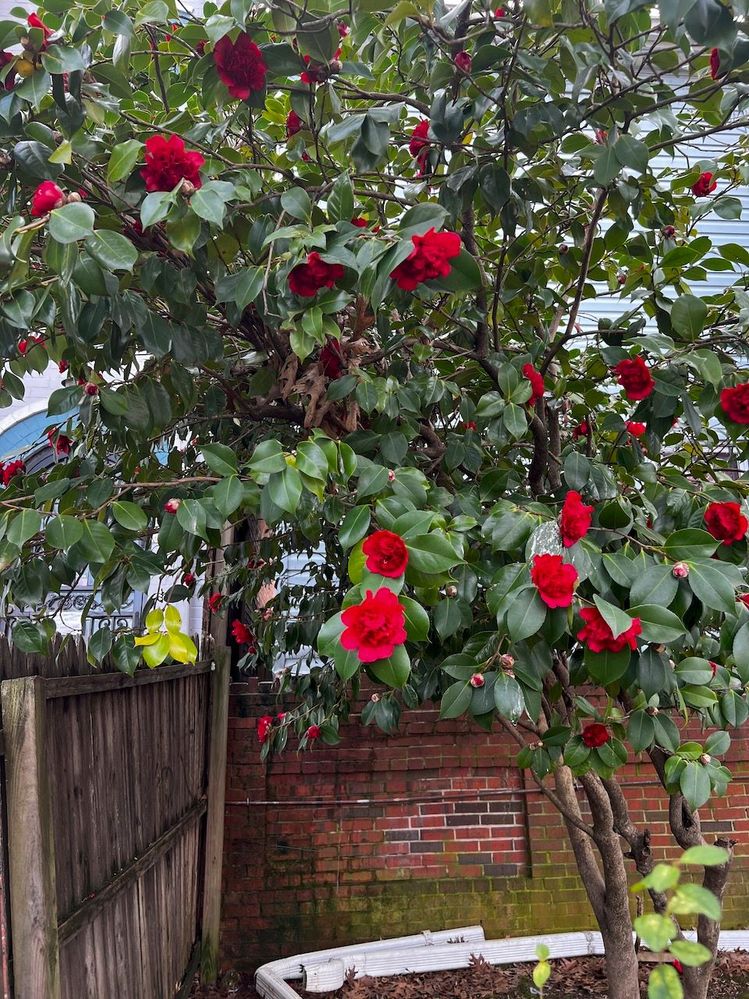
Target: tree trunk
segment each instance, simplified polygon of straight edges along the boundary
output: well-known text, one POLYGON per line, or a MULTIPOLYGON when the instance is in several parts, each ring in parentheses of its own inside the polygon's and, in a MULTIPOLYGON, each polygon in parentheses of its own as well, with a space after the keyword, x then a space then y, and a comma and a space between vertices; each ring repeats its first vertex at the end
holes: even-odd
POLYGON ((570 820, 570 816, 582 819, 571 773, 566 767, 559 767, 555 774, 557 795, 564 806, 564 815, 570 839, 582 880, 602 936, 604 945, 609 999, 640 999, 637 956, 634 946, 633 928, 629 905, 629 890, 624 858, 618 835, 615 830, 615 820, 608 797, 599 778, 593 774, 587 774, 580 778, 590 805, 593 822, 592 835, 587 835, 570 820), (596 852, 602 861, 599 868, 596 852))

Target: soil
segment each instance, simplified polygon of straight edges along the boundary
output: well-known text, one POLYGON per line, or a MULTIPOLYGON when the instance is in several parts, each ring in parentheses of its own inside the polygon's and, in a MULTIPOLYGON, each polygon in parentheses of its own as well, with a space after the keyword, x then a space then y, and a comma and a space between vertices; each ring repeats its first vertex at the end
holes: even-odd
MULTIPOLYGON (((325 999, 531 999, 539 994, 532 987, 530 976, 532 965, 524 964, 493 966, 479 959, 470 968, 465 970, 373 979, 365 978, 354 980, 336 992, 323 994, 325 999)), ((604 964, 602 959, 554 959, 552 963, 552 975, 544 991, 544 999, 606 999, 604 964)), ((749 953, 735 952, 720 956, 711 986, 710 999, 749 999, 749 953)), ((195 987, 191 994, 194 999, 216 999, 221 996, 236 999, 256 999, 257 994, 252 986, 252 977, 229 971, 224 974, 217 987, 195 987)), ((646 981, 652 965, 644 963, 641 967, 642 997, 647 995, 646 981)), ((300 992, 304 999, 321 999, 321 994, 300 992)))

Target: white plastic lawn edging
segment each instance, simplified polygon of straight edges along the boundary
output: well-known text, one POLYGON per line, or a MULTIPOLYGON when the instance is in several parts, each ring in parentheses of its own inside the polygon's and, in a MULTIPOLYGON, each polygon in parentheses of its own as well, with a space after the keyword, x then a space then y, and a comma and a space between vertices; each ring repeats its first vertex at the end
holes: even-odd
MULTIPOLYGON (((592 931, 541 935, 485 941, 482 927, 474 926, 385 940, 299 955, 266 964, 257 971, 255 978, 256 989, 263 999, 300 999, 298 992, 286 982, 290 979, 301 979, 306 991, 323 993, 334 991, 342 986, 348 973, 353 972, 356 977, 382 977, 412 973, 451 970, 469 967, 473 959, 480 957, 491 964, 498 965, 536 960, 536 949, 541 943, 547 946, 551 959, 602 955, 604 951, 601 935, 592 931)), ((749 931, 721 931, 718 948, 724 951, 749 949, 749 931)), ((685 936, 693 939, 695 934, 688 931, 685 936)))
POLYGON ((360 955, 400 948, 411 948, 415 952, 422 948, 445 944, 452 940, 483 942, 484 930, 480 925, 433 932, 427 930, 415 935, 389 939, 302 954, 271 962, 259 968, 255 975, 255 989, 265 999, 300 999, 299 994, 287 984, 287 980, 304 979, 306 968, 328 963, 332 960, 343 960, 350 966, 349 955, 360 955))

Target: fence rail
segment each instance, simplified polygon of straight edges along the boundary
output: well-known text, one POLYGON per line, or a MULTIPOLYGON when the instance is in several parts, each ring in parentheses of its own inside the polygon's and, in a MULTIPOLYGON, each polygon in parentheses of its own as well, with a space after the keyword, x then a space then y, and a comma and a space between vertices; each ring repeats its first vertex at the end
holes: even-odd
MULTIPOLYGON (((221 855, 216 849, 218 812, 222 814, 225 748, 228 693, 228 656, 222 648, 215 664, 164 667, 129 677, 119 673, 90 674, 90 666, 79 666, 81 675, 59 675, 60 664, 45 665, 47 675, 15 676, 0 681, 0 696, 6 752, 6 808, 8 819, 8 863, 14 999, 98 999, 115 994, 121 999, 174 999, 200 950, 215 954, 221 855)), ((4 661, 0 639, 0 677, 36 668, 32 658, 4 661)))

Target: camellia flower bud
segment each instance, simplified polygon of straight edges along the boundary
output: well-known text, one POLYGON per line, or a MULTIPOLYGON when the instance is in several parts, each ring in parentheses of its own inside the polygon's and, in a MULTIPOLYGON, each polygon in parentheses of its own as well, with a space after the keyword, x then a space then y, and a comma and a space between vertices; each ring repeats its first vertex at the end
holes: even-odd
POLYGON ((559 247, 559 252, 561 255, 565 255, 569 252, 569 248, 568 244, 564 243, 562 243, 559 247))
POLYGON ((180 193, 183 197, 188 198, 192 196, 195 192, 197 188, 192 182, 186 179, 183 179, 181 188, 180 189, 180 193))
POLYGON ((472 687, 477 688, 482 688, 485 684, 485 679, 482 673, 474 673, 470 678, 469 682, 472 687))
POLYGON ((66 195, 65 201, 67 204, 74 203, 80 203, 83 199, 79 192, 71 192, 66 195))
POLYGON ((700 757, 698 761, 704 765, 708 765, 711 762, 712 758, 709 754, 704 753, 700 757))
POLYGON ((684 562, 676 562, 672 569, 672 575, 677 578, 687 578, 689 574, 689 566, 684 562))
POLYGON ((650 706, 646 709, 646 713, 652 717, 659 715, 659 708, 654 706, 650 706))
POLYGON ((617 283, 620 285, 624 285, 627 280, 627 276, 625 272, 620 272, 617 276, 617 283))
POLYGON ((666 238, 672 238, 675 236, 676 230, 673 225, 668 225, 662 228, 662 235, 666 238))
POLYGON ((178 498, 169 498, 164 504, 164 510, 171 514, 175 514, 179 508, 181 504, 181 500, 178 498))
POLYGON ((373 693, 370 698, 371 702, 376 703, 378 703, 381 699, 379 694, 375 693, 373 693))
POLYGON ((457 588, 454 584, 450 584, 445 587, 445 592, 447 597, 452 598, 456 597, 458 592, 457 588))
POLYGON ((387 478, 388 476, 388 482, 393 482, 395 479, 395 473, 391 468, 390 470, 389 468, 387 478))
POLYGON ((510 669, 515 665, 515 660, 513 656, 509 654, 502 654, 499 658, 499 662, 501 666, 505 669, 510 669))
POLYGON ((84 391, 86 395, 91 396, 96 396, 99 390, 97 385, 91 382, 86 382, 84 385, 84 391))

